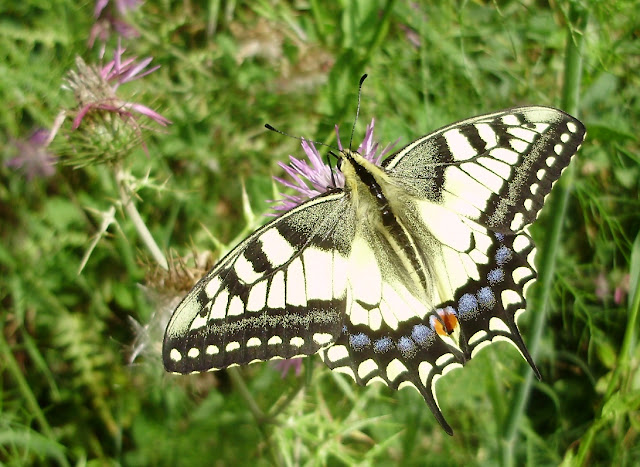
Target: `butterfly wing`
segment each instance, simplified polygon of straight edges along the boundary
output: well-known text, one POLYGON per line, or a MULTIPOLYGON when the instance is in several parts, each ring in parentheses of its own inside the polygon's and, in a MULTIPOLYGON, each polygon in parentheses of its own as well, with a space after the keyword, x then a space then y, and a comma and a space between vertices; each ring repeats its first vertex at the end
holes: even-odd
POLYGON ((336 339, 342 331, 345 307, 346 262, 353 237, 353 215, 342 191, 335 191, 312 199, 260 228, 230 252, 204 277, 200 280, 178 306, 167 327, 163 347, 163 359, 166 370, 183 374, 224 368, 234 364, 312 354, 336 339))
POLYGON ((390 201, 399 222, 410 232, 416 247, 416 255, 424 255, 431 290, 424 296, 410 288, 410 280, 393 270, 385 276, 388 266, 401 260, 397 257, 386 257, 378 239, 369 240, 359 259, 369 256, 367 270, 383 271, 367 275, 372 288, 380 291, 379 300, 359 300, 357 292, 348 303, 346 330, 335 343, 321 351, 322 358, 330 368, 349 374, 361 385, 380 380, 394 389, 411 385, 420 392, 445 431, 452 433, 438 406, 434 386, 436 381, 450 369, 463 365, 482 347, 495 340, 506 340, 515 345, 539 377, 539 373, 518 331, 515 318, 525 309, 525 290, 536 277, 533 265, 534 245, 524 228, 534 220, 553 184, 578 148, 585 135, 583 124, 560 111, 541 107, 508 110, 470 119, 441 129, 410 144, 382 164, 391 179, 386 191, 395 195, 390 201), (358 303, 367 303, 364 313, 358 303))
POLYGON ((442 306, 451 306, 459 312, 463 350, 466 359, 494 339, 504 339, 515 345, 539 377, 539 373, 523 342, 516 325, 516 319, 525 308, 526 287, 536 278, 534 264, 535 246, 525 230, 535 219, 554 183, 584 140, 586 131, 581 122, 560 110, 546 107, 520 107, 472 118, 443 128, 410 144, 383 163, 396 182, 415 194, 410 203, 416 208, 409 211, 437 238, 442 264, 448 265, 435 275, 441 289, 442 306))
MULTIPOLYGON (((335 342, 320 351, 321 357, 330 368, 350 375, 358 384, 365 385, 375 381, 382 382, 395 389, 411 386, 418 390, 446 432, 453 433, 438 406, 435 390, 435 382, 450 370, 463 365, 485 344, 495 339, 504 339, 514 343, 537 372, 518 331, 515 321, 516 314, 525 309, 524 288, 536 277, 527 257, 534 247, 525 233, 509 236, 490 232, 473 222, 465 219, 470 239, 466 246, 435 240, 426 221, 422 218, 423 230, 413 232, 417 252, 428 252, 428 278, 432 288, 426 295, 415 288, 411 279, 397 270, 404 268, 400 258, 372 226, 357 232, 349 260, 349 273, 347 277, 347 317, 343 332, 335 342), (443 331, 440 319, 452 319, 451 330, 457 328, 458 338, 453 338, 443 331)), ((416 225, 405 212, 403 225, 416 225)))
POLYGON ((557 109, 546 107, 520 107, 476 117, 447 126, 413 142, 384 161, 382 165, 415 196, 435 202, 492 230, 504 233, 518 232, 534 221, 554 183, 584 140, 585 128, 577 119, 557 109))
POLYGON ((363 207, 340 190, 322 195, 282 215, 246 239, 197 284, 178 307, 166 330, 163 354, 166 369, 184 374, 279 357, 286 358, 319 352, 328 367, 350 374, 360 385, 379 380, 396 389, 407 385, 417 388, 446 432, 453 433, 439 410, 434 389, 435 381, 450 369, 464 364, 483 346, 498 338, 513 342, 537 373, 516 326, 517 315, 525 309, 525 291, 535 276, 533 265, 534 246, 525 229, 535 218, 551 188, 583 140, 585 132, 581 123, 561 111, 544 107, 522 107, 473 118, 443 128, 412 143, 382 163, 382 169, 366 168, 364 190, 387 198, 389 205, 363 207), (380 208, 394 215, 394 232, 386 228, 372 210, 380 208))

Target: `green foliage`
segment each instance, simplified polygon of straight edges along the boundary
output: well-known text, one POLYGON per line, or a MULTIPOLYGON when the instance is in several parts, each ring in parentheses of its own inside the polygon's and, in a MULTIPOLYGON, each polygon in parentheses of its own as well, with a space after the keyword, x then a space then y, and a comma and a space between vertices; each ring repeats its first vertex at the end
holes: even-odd
MULTIPOLYGON (((59 163, 53 176, 28 179, 5 163, 17 155, 17 144, 38 127, 51 128, 63 108, 67 116, 49 150, 67 158, 88 156, 92 139, 78 145, 70 122, 78 110, 72 93, 61 88, 78 55, 90 65, 100 65, 100 40, 91 48, 86 44, 94 21, 93 2, 27 0, 0 4, 0 264, 0 464, 182 465, 342 465, 359 464, 438 465, 601 464, 634 465, 640 462, 640 358, 638 314, 640 309, 640 165, 637 123, 640 119, 636 1, 478 2, 341 1, 173 2, 148 0, 121 19, 136 28, 140 37, 120 39, 127 56, 151 57, 162 68, 136 81, 121 84, 115 94, 124 101, 144 104, 173 122, 164 128, 140 116, 140 132, 134 128, 135 147, 124 158, 74 169, 59 163), (348 137, 355 114, 357 81, 368 72, 355 140, 371 117, 376 118, 376 140, 403 144, 442 125, 480 113, 520 104, 556 105, 578 114, 588 128, 587 140, 532 230, 539 245, 540 277, 522 322, 525 340, 535 350, 544 381, 536 382, 511 346, 496 344, 438 383, 439 402, 456 433, 452 439, 441 431, 418 394, 405 389, 396 393, 376 384, 362 389, 343 376, 329 372, 316 358, 306 359, 304 375, 284 377, 269 363, 188 378, 164 374, 158 355, 164 319, 191 280, 203 274, 211 258, 192 259, 164 274, 161 259, 210 250, 217 256, 262 222, 275 193, 270 176, 283 174, 277 163, 300 153, 299 142, 263 129, 266 122, 288 133, 334 144, 333 126, 339 123, 343 140, 348 137)), ((105 44, 107 63, 118 43, 114 33, 105 44)))

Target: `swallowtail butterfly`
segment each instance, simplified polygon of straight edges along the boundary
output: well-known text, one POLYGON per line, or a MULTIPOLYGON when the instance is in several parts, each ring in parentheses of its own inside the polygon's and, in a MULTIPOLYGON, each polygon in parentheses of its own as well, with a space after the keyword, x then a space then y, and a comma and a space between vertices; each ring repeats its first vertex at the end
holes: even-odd
POLYGON ((539 373, 516 326, 516 318, 525 308, 525 292, 536 276, 533 264, 534 245, 526 229, 536 218, 550 190, 583 141, 586 131, 581 122, 560 110, 537 106, 513 108, 472 118, 444 127, 411 143, 377 165, 353 150, 338 151, 339 184, 281 215, 250 235, 227 255, 193 287, 174 312, 164 337, 163 358, 166 371, 185 374, 226 368, 233 365, 316 354, 333 370, 347 373, 362 386, 378 380, 395 389, 410 385, 418 390, 447 434, 453 433, 438 407, 434 383, 450 369, 464 365, 478 350, 496 340, 506 340, 515 345, 539 378, 539 373))

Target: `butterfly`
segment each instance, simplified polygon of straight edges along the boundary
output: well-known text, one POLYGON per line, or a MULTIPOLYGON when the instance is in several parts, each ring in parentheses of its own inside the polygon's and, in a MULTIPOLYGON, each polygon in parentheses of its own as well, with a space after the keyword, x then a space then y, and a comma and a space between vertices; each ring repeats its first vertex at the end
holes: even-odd
POLYGON ((166 329, 162 357, 167 371, 184 374, 214 370, 253 362, 318 354, 330 369, 348 374, 361 386, 378 380, 394 389, 410 386, 418 390, 447 434, 454 433, 438 407, 434 383, 447 372, 468 362, 481 348, 499 339, 513 343, 539 378, 540 374, 516 326, 516 317, 526 309, 525 292, 537 276, 533 264, 535 246, 526 229, 534 221, 552 187, 585 138, 584 124, 562 111, 550 107, 532 106, 513 108, 460 121, 415 140, 378 165, 355 150, 342 149, 337 152, 338 165, 329 188, 264 225, 230 251, 193 288, 177 307, 166 329))

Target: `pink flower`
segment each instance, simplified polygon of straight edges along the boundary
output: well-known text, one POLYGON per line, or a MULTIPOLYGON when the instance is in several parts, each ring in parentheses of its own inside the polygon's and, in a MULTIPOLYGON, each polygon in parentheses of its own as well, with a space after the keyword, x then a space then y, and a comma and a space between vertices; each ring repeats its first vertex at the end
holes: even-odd
POLYGON ((35 178, 43 178, 52 176, 55 172, 54 166, 57 161, 57 156, 48 150, 50 142, 50 131, 46 129, 36 129, 27 140, 17 141, 15 143, 18 155, 5 162, 6 166, 12 168, 21 170, 29 181, 35 178))
POLYGON ((77 69, 69 72, 66 87, 73 91, 78 104, 76 109, 67 113, 73 116, 72 130, 82 130, 80 135, 73 136, 76 148, 73 165, 82 166, 92 160, 103 159, 116 159, 129 152, 133 146, 140 144, 147 151, 143 138, 143 131, 150 128, 139 121, 142 115, 162 126, 169 125, 170 121, 149 107, 140 103, 125 100, 118 95, 120 85, 142 78, 156 70, 160 66, 148 67, 153 58, 149 57, 138 61, 137 57, 123 58, 124 50, 119 44, 112 60, 100 68, 87 65, 79 56, 76 61, 77 69))
POLYGON ((130 11, 137 9, 141 5, 141 0, 116 0, 109 6, 110 0, 97 0, 94 9, 94 15, 96 22, 91 29, 88 44, 91 49, 98 38, 104 45, 113 30, 120 36, 126 39, 134 38, 139 36, 139 32, 122 18, 130 11))
MULTIPOLYGON (((344 188, 344 176, 338 169, 329 167, 323 160, 314 144, 303 139, 302 147, 310 163, 290 156, 290 164, 279 163, 280 167, 292 178, 293 182, 277 177, 273 177, 276 181, 289 188, 296 190, 299 194, 295 195, 281 194, 284 198, 278 201, 272 208, 277 211, 287 211, 309 199, 321 194, 333 188, 344 188)), ((378 166, 383 157, 391 151, 395 143, 388 145, 378 153, 379 143, 373 141, 374 119, 367 127, 365 136, 357 151, 365 158, 378 166)), ((339 150, 343 150, 338 130, 337 124, 335 128, 339 150)), ((277 216, 273 212, 271 216, 277 216)))
POLYGON ((116 113, 124 119, 134 119, 133 111, 146 116, 163 126, 170 125, 170 121, 148 107, 141 104, 121 100, 116 94, 118 87, 122 84, 139 79, 151 73, 159 68, 159 65, 145 71, 151 60, 151 56, 136 63, 137 56, 123 60, 122 54, 126 51, 118 45, 113 60, 109 62, 99 70, 88 66, 78 57, 77 62, 78 72, 71 72, 68 82, 69 86, 75 93, 81 107, 73 121, 73 129, 78 128, 86 115, 94 110, 103 110, 116 113))

